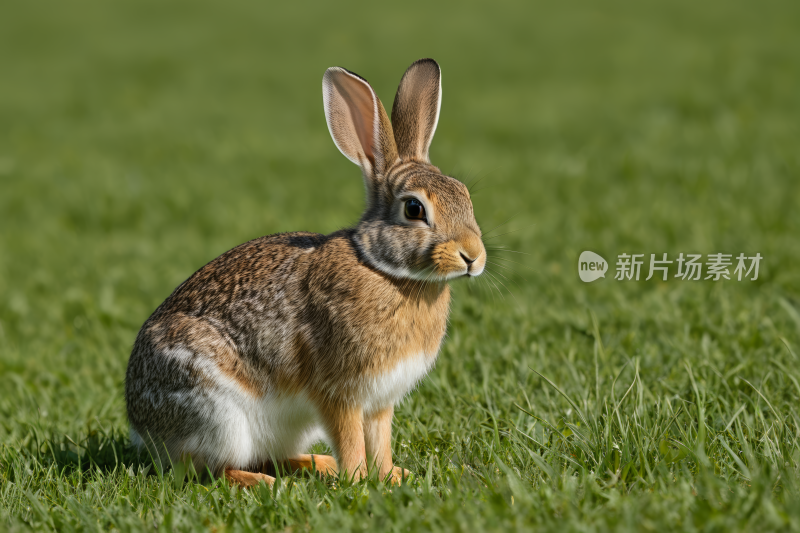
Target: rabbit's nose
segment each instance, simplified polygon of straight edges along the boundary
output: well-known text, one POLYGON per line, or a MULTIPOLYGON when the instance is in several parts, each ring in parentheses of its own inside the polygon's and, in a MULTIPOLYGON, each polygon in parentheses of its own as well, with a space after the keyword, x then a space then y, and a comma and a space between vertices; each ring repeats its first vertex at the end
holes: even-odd
POLYGON ((475 260, 476 259, 471 259, 466 255, 462 252, 460 252, 460 255, 461 257, 467 265, 469 267, 475 260))

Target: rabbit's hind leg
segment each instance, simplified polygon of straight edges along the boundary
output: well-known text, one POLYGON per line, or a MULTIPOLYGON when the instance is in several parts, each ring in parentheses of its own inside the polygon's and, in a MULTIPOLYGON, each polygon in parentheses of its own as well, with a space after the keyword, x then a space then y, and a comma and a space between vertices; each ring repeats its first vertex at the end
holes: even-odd
POLYGON ((252 487, 263 481, 268 486, 272 486, 276 478, 264 474, 232 469, 229 468, 224 471, 225 478, 232 484, 237 484, 243 488, 252 487))
POLYGON ((319 473, 323 475, 336 475, 338 472, 338 467, 336 461, 333 457, 325 455, 309 454, 301 454, 289 458, 282 462, 282 466, 287 467, 293 471, 297 471, 305 469, 319 473))

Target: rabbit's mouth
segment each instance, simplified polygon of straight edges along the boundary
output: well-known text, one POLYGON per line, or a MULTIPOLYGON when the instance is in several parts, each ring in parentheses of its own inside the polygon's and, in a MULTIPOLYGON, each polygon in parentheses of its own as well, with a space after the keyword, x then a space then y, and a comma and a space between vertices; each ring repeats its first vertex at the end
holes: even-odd
POLYGON ((486 253, 479 238, 474 241, 465 238, 462 242, 451 241, 437 245, 434 249, 431 258, 439 277, 444 280, 448 280, 463 277, 475 277, 481 275, 485 267, 486 253))

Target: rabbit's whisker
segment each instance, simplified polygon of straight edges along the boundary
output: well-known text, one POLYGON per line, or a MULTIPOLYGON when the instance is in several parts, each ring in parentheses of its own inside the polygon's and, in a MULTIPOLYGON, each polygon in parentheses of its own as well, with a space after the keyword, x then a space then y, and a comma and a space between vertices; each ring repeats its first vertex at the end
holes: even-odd
POLYGON ((507 286, 494 275, 499 273, 493 273, 486 269, 486 273, 493 279, 503 287, 512 297, 517 302, 516 298, 513 293, 509 290, 507 286))
MULTIPOLYGON (((504 296, 497 285, 494 281, 490 275, 485 279, 487 279, 487 283, 489 283, 494 286, 495 289, 500 297, 504 300, 505 300, 504 296)), ((488 270, 487 272, 486 271, 487 275, 489 274, 488 270)))
POLYGON ((524 229, 528 229, 537 225, 538 224, 534 223, 511 231, 484 239, 484 242, 488 240, 490 240, 514 233, 520 231, 524 229))
POLYGON ((515 250, 508 249, 504 248, 486 248, 487 250, 497 252, 504 252, 515 253, 525 255, 531 255, 531 254, 515 250))
POLYGON ((506 262, 507 263, 511 263, 525 267, 527 267, 530 265, 516 261, 499 256, 493 254, 493 255, 489 256, 494 260, 497 260, 506 262))
MULTIPOLYGON (((518 283, 514 280, 510 278, 506 277, 506 276, 499 272, 492 272, 495 274, 500 276, 504 279, 509 283, 513 283, 517 288, 518 290, 522 290, 518 283)), ((501 266, 499 265, 494 265, 497 266, 501 266)))
MULTIPOLYGON (((527 282, 529 282, 528 278, 522 275, 517 272, 512 268, 510 266, 497 263, 492 262, 494 261, 487 260, 487 264, 491 264, 496 267, 504 269, 509 275, 514 274, 518 275, 527 282)), ((521 291, 521 288, 518 284, 511 279, 509 279, 510 282, 514 282, 521 291)), ((522 266, 527 266, 526 264, 522 266)))
POLYGON ((483 235, 485 237, 491 234, 492 232, 505 225, 512 221, 519 213, 518 211, 517 213, 515 213, 504 222, 500 224, 485 232, 483 235))

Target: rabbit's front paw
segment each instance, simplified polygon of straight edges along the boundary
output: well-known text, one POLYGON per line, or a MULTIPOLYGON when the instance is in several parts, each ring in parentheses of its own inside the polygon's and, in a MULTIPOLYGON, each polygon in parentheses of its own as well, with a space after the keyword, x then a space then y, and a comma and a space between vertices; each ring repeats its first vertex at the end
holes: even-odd
POLYGON ((405 481, 409 480, 412 475, 412 473, 408 470, 398 466, 394 466, 391 472, 388 477, 388 481, 393 485, 401 485, 405 481))

